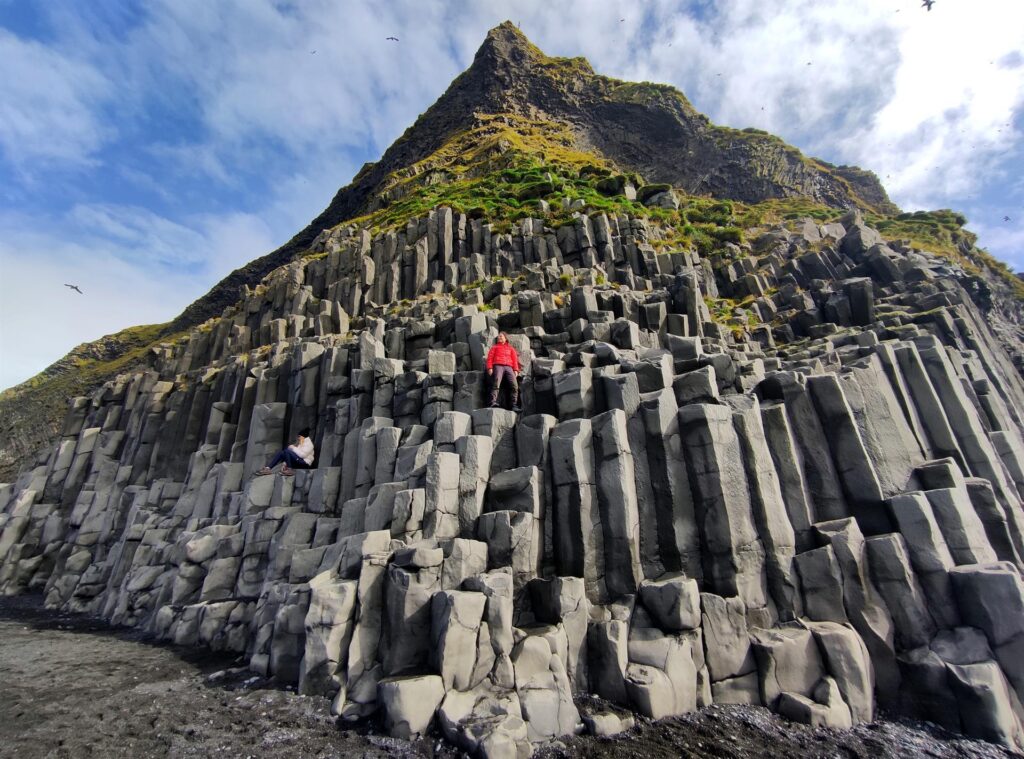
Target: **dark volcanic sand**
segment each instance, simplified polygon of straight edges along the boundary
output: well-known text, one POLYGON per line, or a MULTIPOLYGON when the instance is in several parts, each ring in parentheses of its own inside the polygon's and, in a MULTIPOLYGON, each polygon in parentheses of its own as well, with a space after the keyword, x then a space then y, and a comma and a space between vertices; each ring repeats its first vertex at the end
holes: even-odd
MULTIPOLYGON (((240 659, 146 642, 136 631, 113 629, 100 621, 43 610, 38 597, 0 598, 0 757, 224 757, 455 757, 460 753, 441 743, 436 735, 413 744, 372 734, 370 724, 354 730, 340 730, 330 716, 328 699, 303 697, 247 672, 240 659)), ((987 743, 959 739, 927 724, 881 721, 846 731, 807 728, 785 722, 764 709, 721 706, 686 717, 646 723, 614 739, 576 738, 541 752, 541 756, 634 757, 716 756, 749 759, 756 757, 863 757, 867 759, 925 757, 1019 757, 987 743)))
POLYGON ((429 755, 430 747, 336 728, 327 698, 304 698, 252 674, 237 659, 204 651, 148 643, 136 631, 113 629, 104 622, 43 610, 39 598, 0 598, 0 757, 31 759, 38 757, 221 757, 227 759, 238 757, 384 757, 429 755))

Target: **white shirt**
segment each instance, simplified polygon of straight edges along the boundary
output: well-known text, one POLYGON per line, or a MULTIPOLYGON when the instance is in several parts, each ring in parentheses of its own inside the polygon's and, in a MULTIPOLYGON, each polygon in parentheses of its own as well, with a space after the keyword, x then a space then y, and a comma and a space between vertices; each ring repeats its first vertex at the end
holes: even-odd
POLYGON ((289 449, 293 451, 303 459, 307 465, 312 465, 314 458, 314 445, 311 439, 307 437, 302 439, 302 441, 298 446, 294 445, 289 446, 289 449))

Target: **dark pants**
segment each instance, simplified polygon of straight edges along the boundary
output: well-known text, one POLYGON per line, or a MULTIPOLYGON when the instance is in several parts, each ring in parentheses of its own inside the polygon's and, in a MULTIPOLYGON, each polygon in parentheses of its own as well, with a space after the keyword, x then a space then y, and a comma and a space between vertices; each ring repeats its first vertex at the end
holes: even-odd
POLYGON ((289 467, 295 469, 309 469, 310 465, 305 462, 300 456, 290 449, 286 448, 278 452, 267 467, 272 468, 283 461, 289 467))
POLYGON ((519 391, 517 377, 512 367, 505 365, 495 365, 491 377, 492 384, 489 402, 489 406, 496 406, 498 395, 503 381, 507 381, 510 387, 511 399, 511 404, 513 407, 518 406, 518 395, 519 391))

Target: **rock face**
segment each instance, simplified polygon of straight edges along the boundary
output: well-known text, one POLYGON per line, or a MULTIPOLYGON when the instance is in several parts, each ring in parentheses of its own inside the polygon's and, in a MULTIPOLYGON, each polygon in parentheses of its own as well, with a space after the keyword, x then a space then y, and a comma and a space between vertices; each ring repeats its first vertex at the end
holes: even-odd
MULTIPOLYGON (((581 714, 573 697, 591 692, 652 719, 686 713, 714 702, 760 704, 803 723, 841 727, 873 719, 876 703, 1011 747, 1023 748, 1024 650, 1024 385, 1001 341, 946 260, 885 238, 852 212, 840 223, 748 230, 756 245, 726 243, 710 256, 672 246, 653 222, 624 215, 576 213, 557 228, 529 217, 507 230, 440 206, 393 232, 337 227, 317 232, 310 257, 281 266, 184 340, 158 348, 148 371, 124 375, 70 404, 60 439, 45 460, 0 487, 0 592, 41 591, 50 607, 96 614, 176 643, 239 652, 254 671, 297 684, 302 693, 329 698, 341 720, 380 715, 393 736, 412 739, 436 728, 465 751, 484 756, 528 756, 533 748, 581 730, 610 734, 629 722, 610 713, 581 714), (522 414, 487 407, 485 355, 499 330, 507 332, 523 363, 522 414), (254 475, 268 458, 306 426, 314 429, 316 465, 291 477, 254 475), (708 310, 716 298, 733 298, 746 328, 726 329, 708 310)), ((513 93, 525 85, 506 64, 530 53, 504 26, 478 57, 513 93)), ((676 201, 672 187, 648 186, 636 198, 661 208, 676 201)))
POLYGON ((892 270, 871 263, 882 238, 858 220, 821 230, 836 242, 829 252, 809 251, 808 232, 777 229, 774 253, 747 261, 765 288, 750 309, 777 319, 761 340, 724 330, 708 316, 704 292, 742 292, 731 265, 705 261, 692 251, 637 255, 651 230, 643 219, 583 215, 557 231, 524 222, 518 235, 491 235, 486 225, 440 207, 401 233, 324 232, 317 244, 327 255, 283 268, 188 341, 165 347, 151 371, 119 377, 90 398, 75 399, 50 459, 0 488, 0 588, 7 594, 41 590, 50 606, 96 614, 167 640, 246 654, 252 670, 297 683, 303 693, 328 697, 343 720, 381 712, 392 735, 409 738, 437 726, 451 741, 482 756, 526 755, 536 746, 583 729, 610 730, 603 715, 580 715, 573 696, 591 692, 652 718, 686 713, 713 702, 762 704, 793 720, 840 727, 872 719, 876 702, 1005 745, 1021 747, 1024 636, 1023 385, 974 304, 932 256, 889 246, 892 270), (485 408, 484 351, 500 329, 510 333, 524 363, 523 414, 485 408), (316 467, 290 477, 253 475, 267 457, 306 425, 315 427, 316 467), (492 314, 463 303, 482 275, 513 284, 489 287, 491 300, 509 308, 492 314), (554 297, 564 274, 576 285, 554 297), (836 280, 817 277, 826 261, 836 280), (404 314, 387 305, 410 299, 404 314))
MULTIPOLYGON (((589 173, 596 192, 660 209, 675 209, 687 194, 752 203, 800 198, 838 209, 859 208, 890 215, 899 213, 874 175, 852 167, 836 167, 806 156, 772 135, 753 129, 736 130, 713 124, 672 87, 620 81, 596 74, 584 59, 549 58, 534 46, 509 21, 491 30, 467 71, 375 162, 366 164, 313 221, 284 245, 232 272, 168 324, 130 330, 81 346, 29 382, 0 395, 0 478, 11 476, 45 442, 47 448, 58 437, 63 400, 92 390, 76 368, 84 358, 144 360, 145 346, 192 329, 234 305, 242 288, 255 288, 268 274, 306 254, 324 229, 410 201, 411 187, 430 191, 449 181, 468 181, 505 168, 523 143, 532 163, 549 163, 566 150, 600 173, 589 173), (557 133, 555 142, 531 142, 540 123, 557 133), (499 125, 516 132, 505 140, 499 125), (492 140, 487 151, 479 143, 492 140)), ((394 301, 396 280, 412 291, 429 287, 433 281, 451 282, 460 258, 452 248, 433 249, 423 243, 396 262, 389 247, 386 265, 377 254, 359 259, 359 280, 378 283, 366 296, 380 305, 394 301), (442 264, 437 271, 426 271, 438 253, 442 264)), ((613 225, 580 223, 581 244, 566 232, 550 240, 565 254, 580 252, 607 264, 613 225)), ((832 301, 821 300, 821 310, 838 309, 860 326, 873 319, 873 292, 865 282, 850 281, 832 301)), ((1009 300, 1016 325, 1024 319, 1019 299, 1002 297, 1011 288, 976 257, 984 277, 965 282, 974 298, 1001 306, 1009 300)), ((730 261, 728 280, 737 297, 763 294, 766 282, 740 257, 730 261)), ((699 320, 697 303, 680 313, 649 303, 640 319, 642 326, 667 318, 676 332, 684 314, 693 328, 699 320)), ((512 194, 516 203, 563 190, 562 179, 538 170, 533 183, 512 194)), ((830 251, 816 250, 798 263, 811 278, 837 278, 830 251)), ((673 392, 688 399, 711 396, 709 369, 681 380, 673 392)), ((311 313, 326 330, 342 328, 353 311, 348 308, 311 313)), ((539 220, 529 220, 537 259, 547 259, 548 239, 539 220)), ((633 338, 631 327, 621 324, 609 327, 616 337, 607 341, 620 348, 633 338)), ((873 254, 871 264, 891 279, 893 263, 881 249, 873 254)), ((433 374, 454 372, 439 350, 425 370, 433 374)), ((652 253, 640 241, 629 263, 634 270, 652 253)), ((440 234, 448 240, 446 225, 468 223, 448 214, 435 220, 440 234)), ((817 243, 835 240, 831 231, 822 236, 812 221, 806 233, 817 243)), ((481 223, 473 253, 489 243, 490 231, 481 223)), ((114 366, 93 367, 88 376, 114 377, 114 366)), ((836 321, 829 313, 805 318, 807 324, 836 321)), ((289 327, 286 318, 266 327, 278 334, 289 327)), ((485 269, 475 267, 468 282, 483 279, 485 269)), ((690 214, 689 223, 708 221, 705 214, 690 214)), ((534 304, 538 320, 549 304, 534 304)), ((471 240, 474 231, 455 229, 471 240)), ((1020 366, 1024 366, 1024 354, 1014 352, 1020 366)), ((954 242, 968 236, 957 230, 954 242)), ((578 309, 573 318, 587 318, 578 309)))

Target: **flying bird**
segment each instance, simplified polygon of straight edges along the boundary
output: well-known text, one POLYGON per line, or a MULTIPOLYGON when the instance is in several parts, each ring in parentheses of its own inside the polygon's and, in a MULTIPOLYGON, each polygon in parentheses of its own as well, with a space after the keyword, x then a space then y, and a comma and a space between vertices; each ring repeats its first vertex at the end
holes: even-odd
POLYGON ((1011 220, 1011 219, 1008 215, 1004 215, 1003 220, 1005 222, 1010 222, 1011 220))
POLYGON ((69 288, 79 293, 80 294, 84 294, 78 286, 72 284, 68 284, 66 282, 64 286, 69 288))
POLYGON ((315 50, 311 50, 313 51, 310 51, 311 56, 312 54, 316 54, 317 51, 315 50))
POLYGON ((930 11, 936 0, 922 0, 922 7, 923 7, 930 11))
POLYGON ((399 42, 399 40, 398 38, 393 36, 388 36, 390 37, 386 37, 386 40, 395 41, 395 42, 399 42))

